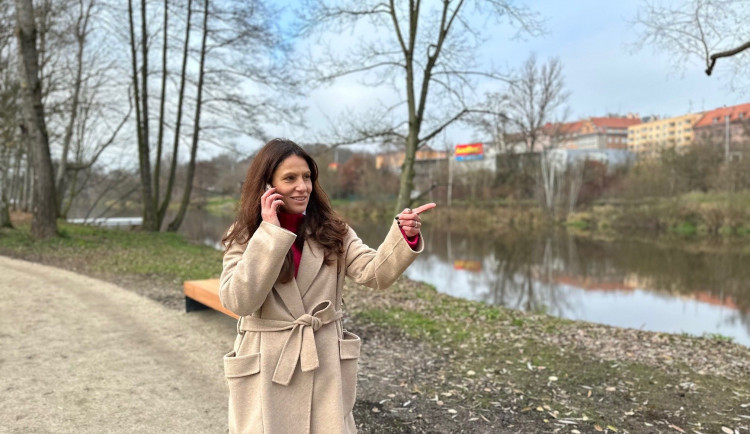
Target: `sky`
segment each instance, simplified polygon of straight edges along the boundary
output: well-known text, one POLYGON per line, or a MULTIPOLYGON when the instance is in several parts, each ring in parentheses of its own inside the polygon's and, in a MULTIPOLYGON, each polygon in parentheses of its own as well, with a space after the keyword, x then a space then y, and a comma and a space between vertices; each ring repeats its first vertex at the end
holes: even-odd
MULTIPOLYGON (((488 27, 488 40, 477 55, 480 59, 518 69, 531 53, 535 53, 539 61, 544 61, 550 57, 557 57, 561 60, 567 89, 570 94, 568 104, 570 121, 591 116, 604 116, 608 113, 672 116, 750 101, 750 94, 741 95, 728 89, 728 78, 722 75, 722 66, 720 62, 713 76, 706 76, 700 60, 676 69, 669 55, 647 47, 637 51, 632 48, 637 39, 636 30, 628 21, 635 17, 640 2, 628 0, 619 2, 610 1, 578 0, 566 2, 546 0, 525 3, 537 10, 546 21, 546 35, 512 41, 514 31, 506 25, 488 27)), ((315 91, 303 102, 308 106, 307 119, 315 128, 322 128, 353 109, 364 110, 389 94, 359 83, 355 78, 347 78, 315 91)), ((449 144, 486 140, 480 133, 465 127, 458 127, 450 130, 443 141, 449 144)), ((305 133, 270 129, 273 133, 286 136, 305 133)))

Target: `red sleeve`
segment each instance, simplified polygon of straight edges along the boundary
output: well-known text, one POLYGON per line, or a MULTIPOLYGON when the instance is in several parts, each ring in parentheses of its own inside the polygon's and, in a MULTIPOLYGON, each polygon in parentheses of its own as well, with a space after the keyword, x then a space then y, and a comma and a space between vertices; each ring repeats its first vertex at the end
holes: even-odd
POLYGON ((402 235, 407 243, 412 249, 412 250, 416 250, 419 240, 419 234, 410 239, 405 233, 406 232, 402 229, 404 228, 399 228, 402 234, 402 235))

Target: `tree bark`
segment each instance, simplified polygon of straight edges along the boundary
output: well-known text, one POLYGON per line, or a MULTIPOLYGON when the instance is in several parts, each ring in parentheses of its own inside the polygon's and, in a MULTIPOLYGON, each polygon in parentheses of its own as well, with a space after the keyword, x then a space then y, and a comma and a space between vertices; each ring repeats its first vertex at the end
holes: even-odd
POLYGON ((69 151, 78 112, 78 108, 80 100, 80 93, 82 85, 83 65, 83 57, 88 29, 88 25, 91 9, 93 6, 93 1, 84 9, 83 3, 79 3, 80 11, 79 16, 75 27, 77 48, 76 57, 76 74, 73 86, 74 86, 71 104, 70 116, 63 140, 63 147, 59 165, 58 165, 55 183, 58 194, 57 201, 57 215, 64 218, 63 206, 62 206, 65 190, 63 185, 67 166, 69 151))
MULTIPOLYGON (((128 0, 128 5, 130 40, 134 94, 134 105, 136 109, 136 115, 139 163, 141 191, 141 199, 143 210, 143 218, 142 229, 149 231, 157 231, 155 210, 153 205, 152 184, 150 172, 150 153, 148 141, 148 127, 147 114, 143 111, 147 110, 147 103, 143 102, 147 99, 147 72, 147 63, 144 58, 143 72, 143 82, 145 95, 141 96, 138 74, 137 53, 134 26, 132 0, 128 0)), ((147 56, 145 26, 142 31, 143 56, 147 56)), ((145 0, 142 0, 142 19, 145 20, 145 0)))
POLYGON ((159 221, 162 222, 168 207, 174 185, 177 163, 182 116, 184 101, 187 63, 189 54, 189 39, 191 27, 192 9, 192 0, 188 0, 187 9, 188 7, 185 35, 179 92, 172 155, 169 175, 165 191, 165 196, 161 205, 158 211, 159 221))
POLYGON ((190 202, 190 197, 192 189, 197 151, 199 141, 200 125, 200 119, 205 68, 206 45, 208 29, 207 30, 209 0, 204 0, 203 32, 201 46, 201 51, 197 92, 196 110, 195 114, 193 135, 190 160, 188 166, 186 184, 178 213, 168 227, 168 230, 176 232, 182 223, 190 202))
POLYGON ((12 148, 8 146, 2 148, 2 154, 0 157, 0 228, 12 228, 12 224, 10 219, 9 210, 8 183, 8 176, 7 178, 8 171, 11 165, 10 157, 12 148))
POLYGON ((19 43, 19 74, 21 82, 22 96, 22 103, 26 127, 29 137, 29 149, 34 170, 34 178, 33 211, 31 227, 31 236, 41 239, 55 236, 57 232, 56 216, 57 204, 53 170, 51 160, 42 99, 41 83, 39 76, 38 53, 36 47, 36 30, 32 0, 15 0, 17 22, 16 33, 19 43))
POLYGON ((154 173, 153 175, 154 179, 153 183, 154 189, 153 195, 154 207, 157 211, 156 213, 157 227, 161 227, 163 216, 159 211, 160 180, 161 170, 161 162, 163 145, 164 129, 164 116, 166 101, 167 69, 168 41, 167 42, 168 32, 168 0, 164 0, 163 23, 162 69, 161 91, 159 113, 157 140, 157 148, 156 152, 154 173))

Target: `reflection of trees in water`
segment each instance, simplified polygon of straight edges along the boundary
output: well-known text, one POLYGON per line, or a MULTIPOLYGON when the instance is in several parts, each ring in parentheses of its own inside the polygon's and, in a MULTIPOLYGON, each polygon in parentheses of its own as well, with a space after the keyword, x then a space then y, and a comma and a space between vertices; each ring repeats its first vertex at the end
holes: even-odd
POLYGON ((750 318, 746 313, 750 310, 750 273, 748 255, 730 252, 699 253, 687 250, 684 244, 663 245, 625 240, 614 242, 603 242, 575 237, 564 231, 531 237, 523 237, 511 234, 503 237, 490 238, 482 235, 456 235, 432 228, 425 233, 430 254, 441 261, 451 264, 457 259, 482 261, 483 267, 478 277, 470 280, 487 290, 485 301, 525 310, 575 310, 576 303, 565 299, 565 291, 561 290, 561 282, 568 278, 582 286, 584 282, 590 287, 606 290, 637 288, 677 296, 702 297, 716 303, 727 302, 731 297, 740 313, 737 319, 747 326, 750 318))
MULTIPOLYGON (((229 227, 234 220, 234 216, 219 215, 213 214, 200 210, 189 210, 178 232, 182 234, 189 240, 213 247, 217 249, 223 250, 220 241, 224 233, 229 227)), ((164 221, 171 221, 171 217, 168 214, 164 221)))

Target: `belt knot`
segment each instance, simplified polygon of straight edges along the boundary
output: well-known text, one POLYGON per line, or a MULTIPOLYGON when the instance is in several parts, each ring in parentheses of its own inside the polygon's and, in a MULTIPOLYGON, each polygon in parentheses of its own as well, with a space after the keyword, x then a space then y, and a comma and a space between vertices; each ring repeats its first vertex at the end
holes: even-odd
POLYGON ((323 324, 322 320, 316 316, 308 314, 304 314, 296 319, 293 323, 302 326, 311 326, 313 329, 313 331, 317 331, 323 324))

